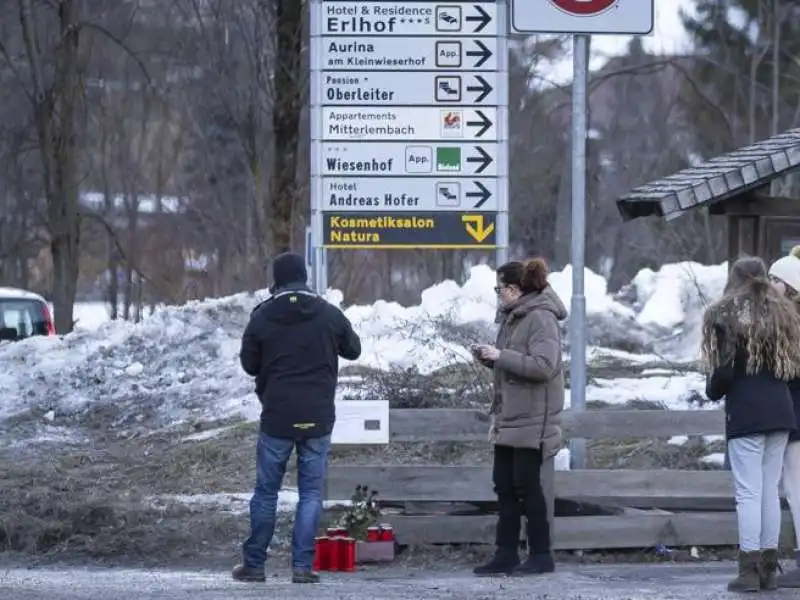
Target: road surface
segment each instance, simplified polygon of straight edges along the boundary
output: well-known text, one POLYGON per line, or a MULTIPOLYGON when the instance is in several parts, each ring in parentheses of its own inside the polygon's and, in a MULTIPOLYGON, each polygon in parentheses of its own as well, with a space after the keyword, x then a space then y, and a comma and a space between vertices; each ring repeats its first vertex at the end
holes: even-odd
MULTIPOLYGON (((245 584, 233 582, 227 572, 195 571, 100 569, 0 569, 0 598, 23 600, 237 600, 273 598, 284 600, 491 600, 498 597, 504 600, 643 600, 653 598, 661 600, 688 600, 741 597, 725 592, 725 585, 736 569, 732 563, 702 564, 565 566, 557 573, 543 577, 482 579, 474 578, 469 572, 409 570, 393 568, 371 569, 352 574, 328 574, 320 585, 294 585, 288 582, 286 572, 269 579, 266 584, 245 584)), ((792 589, 769 595, 778 598, 794 596, 792 589)))

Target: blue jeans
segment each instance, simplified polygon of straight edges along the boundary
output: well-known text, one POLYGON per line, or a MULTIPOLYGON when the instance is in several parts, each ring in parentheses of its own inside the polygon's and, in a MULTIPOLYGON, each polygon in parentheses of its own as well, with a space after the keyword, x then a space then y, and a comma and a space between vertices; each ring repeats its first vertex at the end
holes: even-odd
POLYGON ((262 568, 267 558, 267 550, 272 540, 275 530, 278 496, 292 450, 296 448, 299 496, 292 538, 292 566, 294 570, 311 570, 314 553, 314 542, 323 508, 322 493, 331 441, 330 436, 301 440, 274 438, 261 433, 257 443, 257 475, 255 488, 250 504, 251 536, 243 543, 243 562, 247 567, 262 568))

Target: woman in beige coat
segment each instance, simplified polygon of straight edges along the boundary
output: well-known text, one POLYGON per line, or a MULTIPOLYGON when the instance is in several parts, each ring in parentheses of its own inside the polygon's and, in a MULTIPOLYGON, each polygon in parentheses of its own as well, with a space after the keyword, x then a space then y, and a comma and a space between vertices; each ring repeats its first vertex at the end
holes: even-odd
POLYGON ((498 268, 496 291, 504 317, 495 346, 477 346, 472 350, 479 361, 494 371, 494 394, 491 437, 494 444, 493 482, 498 499, 499 513, 496 534, 496 551, 492 561, 473 570, 476 575, 510 574, 521 575, 554 572, 547 504, 541 482, 542 463, 555 455, 561 443, 560 415, 564 406, 564 384, 559 323, 568 315, 563 303, 547 281, 548 269, 544 259, 532 259, 524 262, 510 262, 498 268), (522 510, 527 518, 528 559, 521 565, 518 555, 522 510))

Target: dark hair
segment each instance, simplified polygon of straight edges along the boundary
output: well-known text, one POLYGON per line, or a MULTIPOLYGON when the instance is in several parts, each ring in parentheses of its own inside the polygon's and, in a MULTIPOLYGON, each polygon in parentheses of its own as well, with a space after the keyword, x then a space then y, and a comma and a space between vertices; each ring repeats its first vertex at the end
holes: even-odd
POLYGON ((546 261, 542 258, 531 258, 523 262, 517 261, 508 262, 498 268, 496 272, 501 282, 505 285, 515 285, 520 288, 523 294, 539 293, 545 289, 548 285, 548 280, 549 270, 546 261))
POLYGON ((744 256, 735 261, 731 267, 724 290, 726 294, 754 285, 759 286, 769 285, 767 266, 761 258, 752 256, 744 256))

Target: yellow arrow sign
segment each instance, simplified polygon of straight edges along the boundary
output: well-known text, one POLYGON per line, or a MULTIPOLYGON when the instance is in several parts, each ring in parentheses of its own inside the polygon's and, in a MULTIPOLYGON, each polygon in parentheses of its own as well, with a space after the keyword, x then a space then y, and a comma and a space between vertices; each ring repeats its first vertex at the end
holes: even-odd
POLYGON ((481 243, 494 231, 495 227, 494 223, 485 224, 484 215, 462 215, 462 221, 465 225, 466 231, 476 242, 481 243))

